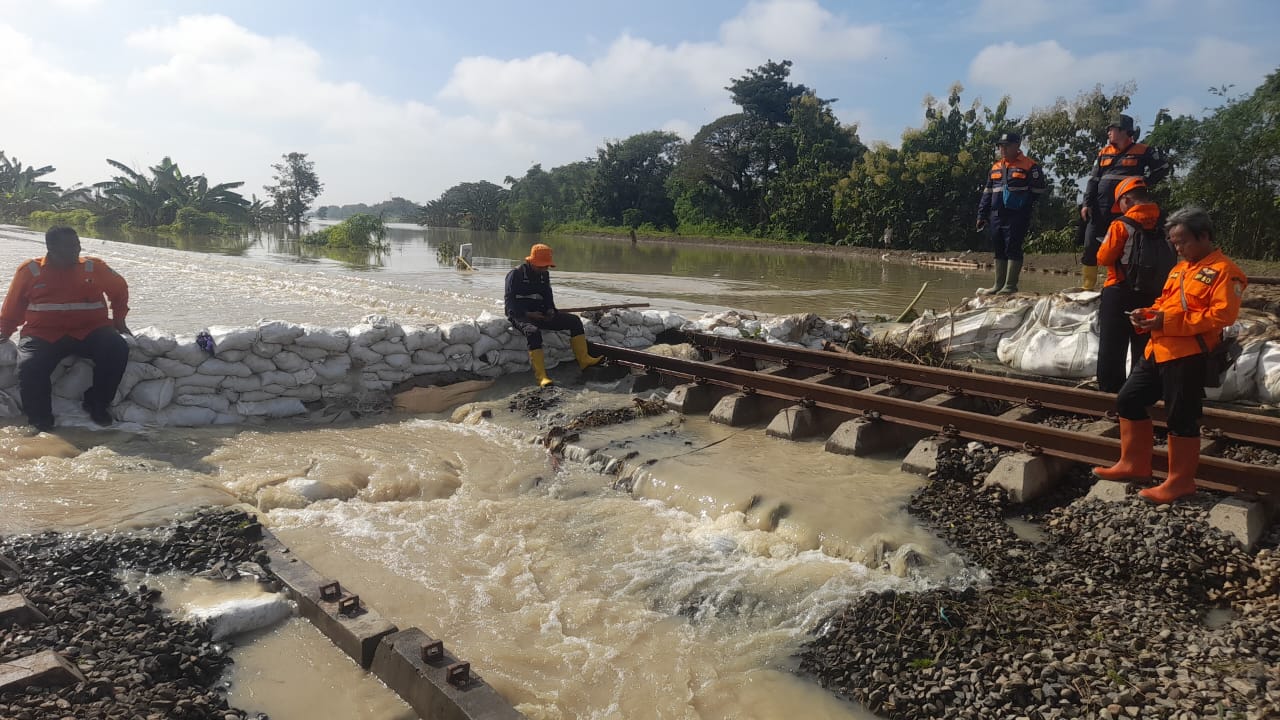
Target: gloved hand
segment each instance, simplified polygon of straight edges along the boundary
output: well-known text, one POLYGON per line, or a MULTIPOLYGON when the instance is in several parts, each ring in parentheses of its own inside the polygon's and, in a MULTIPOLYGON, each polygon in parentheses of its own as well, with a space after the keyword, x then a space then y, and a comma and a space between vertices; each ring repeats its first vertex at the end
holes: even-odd
POLYGON ((985 230, 989 222, 984 218, 977 218, 975 225, 975 230, 980 231, 985 230))

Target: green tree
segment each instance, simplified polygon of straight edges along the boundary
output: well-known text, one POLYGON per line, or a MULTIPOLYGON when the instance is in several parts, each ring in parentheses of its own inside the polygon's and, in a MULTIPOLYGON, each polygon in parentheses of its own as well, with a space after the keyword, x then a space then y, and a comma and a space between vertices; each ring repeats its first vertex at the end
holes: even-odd
MULTIPOLYGON (((1229 99, 1200 121, 1185 117, 1165 119, 1153 132, 1152 142, 1170 142, 1189 166, 1184 175, 1173 179, 1170 188, 1172 205, 1200 205, 1210 212, 1223 247, 1237 256, 1264 259, 1280 259, 1280 69, 1273 72, 1247 97, 1229 99)), ((1225 95, 1229 88, 1217 88, 1218 95, 1225 95)))
POLYGON ((790 141, 795 148, 795 160, 784 169, 768 190, 768 205, 772 210, 770 220, 770 234, 788 237, 799 237, 818 242, 832 242, 835 229, 833 217, 835 188, 840 179, 848 173, 854 163, 867 151, 857 135, 856 128, 842 126, 826 104, 811 94, 803 94, 791 100, 790 141))
POLYGON ((662 228, 674 228, 676 223, 673 204, 666 191, 667 180, 675 166, 684 142, 674 132, 652 131, 635 135, 619 142, 610 142, 598 150, 596 169, 588 194, 589 203, 596 218, 608 225, 623 225, 625 213, 629 208, 638 211, 640 223, 662 228))
POLYGON ((488 181, 461 183, 448 189, 438 198, 427 203, 414 221, 421 225, 435 227, 457 227, 475 230, 493 231, 501 227, 504 202, 507 192, 504 188, 488 181))
POLYGON ((1070 202, 1079 194, 1079 182, 1090 173, 1099 149, 1106 143, 1107 127, 1115 115, 1128 109, 1136 87, 1131 83, 1116 87, 1110 94, 1105 93, 1100 84, 1069 101, 1060 97, 1052 106, 1032 110, 1026 123, 1029 154, 1043 165, 1049 186, 1070 202))
POLYGON ((926 97, 925 122, 922 128, 905 131, 900 150, 881 144, 864 155, 837 187, 834 200, 837 231, 845 241, 859 245, 935 250, 953 247, 983 247, 985 241, 971 231, 983 177, 994 157, 994 142, 1000 132, 1019 129, 1021 123, 1007 116, 1009 98, 1003 98, 993 109, 974 101, 966 107, 961 100, 962 86, 955 84, 945 102, 926 97))
MULTIPOLYGON (((725 89, 730 91, 733 102, 743 108, 744 113, 775 125, 787 124, 791 118, 791 102, 803 95, 815 96, 812 90, 801 84, 790 83, 789 78, 792 63, 789 59, 776 63, 770 59, 763 65, 747 71, 746 75, 735 79, 725 89)), ((824 108, 836 100, 816 100, 824 108)))
POLYGON ((62 196, 62 191, 55 183, 41 178, 56 171, 53 166, 24 166, 20 159, 7 157, 4 152, 0 150, 0 219, 11 221, 24 218, 32 212, 52 209, 59 206, 62 196))
POLYGON ((280 215, 284 221, 296 227, 300 225, 302 218, 324 188, 314 169, 314 163, 308 160, 305 153, 290 152, 282 156, 282 162, 273 164, 275 184, 263 187, 267 194, 271 196, 280 215))

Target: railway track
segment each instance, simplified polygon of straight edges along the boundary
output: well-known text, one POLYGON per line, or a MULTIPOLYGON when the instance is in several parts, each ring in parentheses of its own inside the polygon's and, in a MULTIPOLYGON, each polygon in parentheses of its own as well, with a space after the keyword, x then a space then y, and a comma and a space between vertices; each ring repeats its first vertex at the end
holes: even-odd
MULTIPOLYGON (((592 344, 592 352, 605 355, 611 362, 659 376, 795 405, 832 418, 890 423, 948 437, 980 441, 1030 453, 1083 463, 1109 466, 1119 455, 1119 441, 1096 430, 1080 432, 1038 424, 1045 413, 1056 411, 1104 420, 1112 416, 1114 396, 1094 391, 870 358, 851 354, 811 350, 690 332, 687 341, 719 358, 706 362, 673 358, 615 346, 592 344)), ((1235 493, 1270 494, 1280 489, 1280 467, 1247 464, 1213 456, 1222 441, 1236 441, 1280 449, 1280 418, 1208 408, 1203 419, 1207 441, 1196 480, 1204 488, 1235 493)), ((1167 471, 1167 455, 1157 447, 1153 464, 1159 477, 1167 471)), ((1152 412, 1158 424, 1164 419, 1161 407, 1152 412)))

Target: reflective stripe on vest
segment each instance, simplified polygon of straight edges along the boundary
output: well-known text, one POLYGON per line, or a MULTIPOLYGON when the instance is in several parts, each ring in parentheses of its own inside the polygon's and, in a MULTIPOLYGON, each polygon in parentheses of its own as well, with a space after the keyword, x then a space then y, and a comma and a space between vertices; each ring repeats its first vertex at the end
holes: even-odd
POLYGON ((34 303, 27 306, 28 311, 44 312, 45 311, 79 311, 105 309, 106 305, 102 302, 87 302, 83 303, 34 303))
POLYGON ((41 271, 39 264, 37 260, 32 260, 28 262, 27 266, 29 270, 33 276, 39 276, 41 271))
POLYGON ((86 258, 84 262, 84 269, 86 273, 92 273, 94 269, 93 260, 90 258, 86 258))

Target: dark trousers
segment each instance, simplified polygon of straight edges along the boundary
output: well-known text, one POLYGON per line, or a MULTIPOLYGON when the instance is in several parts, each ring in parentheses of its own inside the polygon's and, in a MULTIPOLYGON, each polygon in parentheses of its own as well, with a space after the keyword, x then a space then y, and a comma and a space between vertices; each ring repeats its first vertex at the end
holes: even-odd
POLYGON ((92 386, 85 392, 84 401, 86 407, 103 410, 109 407, 117 391, 128 361, 129 347, 114 327, 102 327, 91 332, 82 341, 66 335, 54 343, 36 337, 22 337, 18 345, 18 368, 20 395, 25 413, 32 424, 53 422, 51 375, 59 363, 70 354, 90 359, 94 365, 92 386))
POLYGON ((1144 420, 1149 418, 1147 409, 1160 399, 1164 401, 1168 428, 1171 434, 1183 437, 1198 437, 1202 412, 1203 386, 1205 370, 1205 355, 1197 354, 1158 364, 1146 356, 1132 371, 1117 396, 1117 412, 1119 417, 1130 420, 1144 420))
POLYGON ((1125 356, 1127 351, 1131 359, 1130 367, 1136 367, 1144 353, 1149 336, 1135 332, 1127 314, 1134 309, 1150 307, 1156 299, 1148 294, 1139 294, 1125 284, 1107 286, 1102 290, 1098 318, 1099 343, 1096 375, 1099 388, 1102 392, 1115 393, 1120 390, 1126 379, 1125 356))
POLYGON ((1030 226, 1030 213, 1020 213, 1018 214, 992 214, 989 223, 989 231, 995 260, 1012 260, 1021 261, 1023 257, 1023 245, 1030 226))
POLYGON ((1109 212, 1100 214, 1094 211, 1086 227, 1083 253, 1081 259, 1081 264, 1085 266, 1097 266, 1097 253, 1112 221, 1120 215, 1113 215, 1109 212))
POLYGON ((549 319, 545 320, 521 319, 511 319, 512 325, 519 331, 525 335, 529 350, 537 350, 543 348, 542 330, 557 331, 569 331, 571 337, 585 334, 582 322, 577 316, 570 313, 557 313, 549 319))

